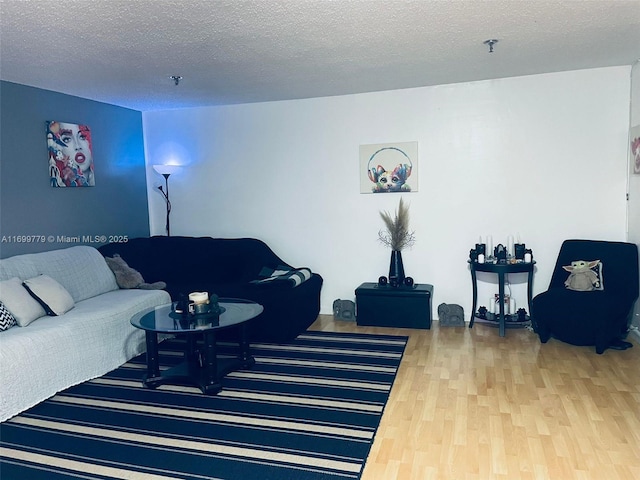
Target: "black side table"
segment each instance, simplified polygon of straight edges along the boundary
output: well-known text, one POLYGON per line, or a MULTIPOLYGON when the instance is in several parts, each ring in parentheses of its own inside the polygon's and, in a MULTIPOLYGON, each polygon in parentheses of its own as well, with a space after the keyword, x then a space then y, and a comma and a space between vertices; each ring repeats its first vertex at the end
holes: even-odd
POLYGON ((501 337, 505 336, 504 288, 505 275, 509 273, 528 273, 527 286, 527 299, 530 313, 531 307, 533 280, 533 276, 535 261, 527 263, 523 262, 519 263, 479 263, 475 261, 468 260, 471 272, 473 291, 473 303, 470 323, 469 328, 473 327, 476 313, 477 301, 477 283, 476 272, 483 272, 494 273, 498 275, 499 297, 499 304, 500 312, 498 317, 499 323, 499 333, 501 337))
POLYGON ((407 328, 430 329, 431 323, 431 300, 433 293, 433 286, 428 284, 415 284, 411 286, 403 286, 393 287, 389 285, 379 285, 375 283, 363 283, 355 290, 357 311, 356 317, 357 325, 407 328))

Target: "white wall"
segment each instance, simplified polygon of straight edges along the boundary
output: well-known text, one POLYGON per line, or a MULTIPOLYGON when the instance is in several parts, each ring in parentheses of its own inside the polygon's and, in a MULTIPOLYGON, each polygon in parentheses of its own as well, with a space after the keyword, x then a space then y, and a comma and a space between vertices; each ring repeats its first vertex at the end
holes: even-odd
MULTIPOLYGON (((461 304, 469 316, 472 292, 467 262, 468 254, 480 235, 492 234, 495 244, 518 232, 538 262, 533 293, 546 289, 562 239, 570 238, 625 240, 626 221, 626 181, 630 67, 618 67, 317 99, 152 112, 143 115, 150 187, 161 182, 149 165, 173 161, 189 166, 171 178, 172 234, 263 238, 285 261, 296 266, 308 266, 323 276, 322 313, 330 314, 333 299, 354 299, 354 288, 388 273, 389 251, 376 240, 381 225, 379 210, 396 210, 400 194, 360 194, 358 152, 360 144, 417 141, 420 166, 419 192, 402 195, 410 203, 411 221, 417 240, 413 248, 403 253, 406 273, 420 283, 434 284, 433 309, 443 302, 461 304)), ((149 189, 151 234, 164 234, 164 205, 159 192, 149 189)), ((525 305, 523 278, 512 277, 517 304, 525 305)), ((480 291, 481 300, 498 288, 485 282, 480 291)))
MULTIPOLYGON (((635 243, 640 246, 640 175, 632 174, 633 170, 633 165, 629 164, 628 170, 629 174, 629 191, 628 214, 628 241, 635 243)), ((640 125, 640 60, 634 64, 631 74, 631 104, 630 127, 634 127, 640 125)), ((636 302, 633 323, 635 326, 640 327, 640 301, 636 302)))

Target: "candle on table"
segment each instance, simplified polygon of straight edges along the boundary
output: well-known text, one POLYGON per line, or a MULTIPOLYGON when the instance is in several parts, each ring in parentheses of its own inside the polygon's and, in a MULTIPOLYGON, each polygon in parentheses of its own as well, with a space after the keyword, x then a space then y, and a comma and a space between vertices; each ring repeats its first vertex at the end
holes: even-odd
POLYGON ((207 303, 209 299, 208 297, 208 293, 206 292, 194 292, 189 294, 189 300, 197 304, 207 303))

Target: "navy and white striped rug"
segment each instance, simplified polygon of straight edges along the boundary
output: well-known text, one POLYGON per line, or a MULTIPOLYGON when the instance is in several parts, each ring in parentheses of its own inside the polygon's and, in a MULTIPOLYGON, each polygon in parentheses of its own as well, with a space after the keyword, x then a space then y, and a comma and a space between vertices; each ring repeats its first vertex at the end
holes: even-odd
MULTIPOLYGON (((319 332, 308 331, 289 344, 254 344, 251 350, 257 362, 252 369, 232 373, 222 381, 223 389, 217 396, 204 396, 196 388, 166 385, 153 390, 143 388, 140 381, 146 367, 144 355, 99 378, 68 389, 0 425, 0 470, 2 479, 55 480, 65 478, 98 479, 195 479, 272 480, 356 479, 360 477, 406 345, 407 337, 319 332)), ((162 366, 169 366, 181 361, 182 344, 175 339, 160 344, 162 366)))

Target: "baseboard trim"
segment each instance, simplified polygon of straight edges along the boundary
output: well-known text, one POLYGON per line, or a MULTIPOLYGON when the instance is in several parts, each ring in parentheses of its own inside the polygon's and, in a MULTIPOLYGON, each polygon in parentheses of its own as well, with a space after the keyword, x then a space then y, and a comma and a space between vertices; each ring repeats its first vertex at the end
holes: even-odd
POLYGON ((640 330, 636 328, 634 328, 629 331, 630 335, 634 336, 636 341, 640 342, 640 330))

